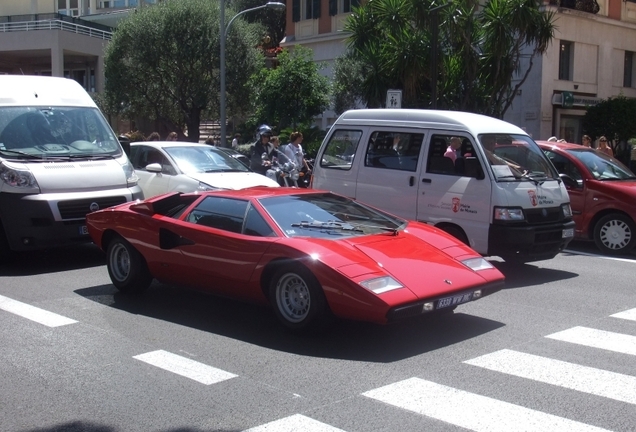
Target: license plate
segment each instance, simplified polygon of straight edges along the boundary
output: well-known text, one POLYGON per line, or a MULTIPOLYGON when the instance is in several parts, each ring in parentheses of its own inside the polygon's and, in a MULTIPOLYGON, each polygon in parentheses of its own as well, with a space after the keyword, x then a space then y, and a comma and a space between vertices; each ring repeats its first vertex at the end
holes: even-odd
POLYGON ((570 228, 568 229, 564 229, 562 233, 562 238, 569 238, 574 236, 574 228, 570 228))
POLYGON ((438 300, 437 309, 439 309, 457 305, 463 303, 471 301, 473 293, 472 292, 468 293, 445 298, 438 300))
POLYGON ((80 235, 86 235, 90 234, 88 232, 87 226, 81 226, 80 225, 79 230, 80 235))

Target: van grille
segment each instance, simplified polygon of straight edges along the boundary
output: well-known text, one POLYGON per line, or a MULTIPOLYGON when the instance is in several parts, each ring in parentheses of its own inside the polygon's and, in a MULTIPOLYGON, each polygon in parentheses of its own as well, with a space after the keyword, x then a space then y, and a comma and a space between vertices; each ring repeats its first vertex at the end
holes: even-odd
POLYGON ((532 225, 536 224, 540 224, 551 223, 557 222, 563 219, 561 207, 554 207, 552 208, 528 209, 524 209, 528 223, 532 225))
POLYGON ((63 201, 58 202, 58 209, 63 220, 64 219, 76 219, 85 218, 87 214, 91 212, 91 206, 93 203, 97 204, 99 209, 103 209, 126 202, 126 197, 120 196, 114 197, 106 197, 91 199, 87 199, 63 201))

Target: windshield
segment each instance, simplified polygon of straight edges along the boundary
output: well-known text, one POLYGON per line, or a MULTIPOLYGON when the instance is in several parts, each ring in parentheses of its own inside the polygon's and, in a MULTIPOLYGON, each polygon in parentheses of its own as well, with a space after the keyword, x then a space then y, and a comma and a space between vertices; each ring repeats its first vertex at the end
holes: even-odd
POLYGON ((587 168, 592 176, 597 180, 634 180, 634 175, 627 167, 617 160, 603 153, 590 149, 570 150, 567 152, 580 160, 587 168))
POLYGON ((87 107, 0 107, 0 155, 5 158, 16 159, 22 159, 79 158, 101 156, 106 157, 117 157, 121 155, 121 147, 116 137, 98 109, 87 107))
POLYGON ((530 137, 523 135, 497 134, 482 134, 479 138, 485 152, 487 160, 497 181, 526 181, 539 182, 557 179, 558 175, 550 162, 534 141, 530 137))
POLYGON ((299 237, 338 238, 383 233, 394 234, 405 225, 406 221, 362 205, 350 199, 329 193, 290 195, 260 199, 260 202, 284 233, 289 237, 299 237))
POLYGON ((178 146, 172 147, 164 147, 164 149, 172 158, 178 166, 181 171, 186 174, 221 172, 249 172, 250 170, 240 162, 226 153, 218 150, 210 146, 192 146, 190 147, 178 146))

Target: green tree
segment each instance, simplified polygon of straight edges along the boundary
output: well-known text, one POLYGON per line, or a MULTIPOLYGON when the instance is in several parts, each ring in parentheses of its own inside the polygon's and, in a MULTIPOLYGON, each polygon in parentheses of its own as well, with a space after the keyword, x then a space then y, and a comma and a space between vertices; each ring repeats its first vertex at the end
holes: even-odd
POLYGON ((253 89, 256 117, 256 123, 267 123, 276 126, 279 130, 288 126, 294 127, 299 124, 308 123, 312 117, 324 111, 329 106, 329 80, 318 72, 322 66, 313 62, 312 51, 299 45, 291 52, 285 50, 280 53, 278 57, 279 62, 278 67, 271 69, 263 69, 252 77, 251 84, 253 89))
POLYGON ((608 144, 612 149, 617 158, 627 164, 629 164, 631 148, 625 143, 632 138, 636 137, 636 121, 634 121, 636 113, 636 99, 628 98, 621 94, 619 96, 607 98, 596 105, 588 107, 582 121, 583 132, 591 136, 593 140, 601 136, 607 137, 609 141, 608 144))
MULTIPOLYGON (((262 36, 262 43, 264 48, 270 48, 277 47, 285 36, 286 24, 286 15, 284 11, 266 8, 244 15, 245 20, 251 23, 260 23, 265 27, 262 36), (269 41, 266 40, 269 36, 269 41)), ((266 3, 262 0, 232 0, 229 3, 234 10, 238 12, 251 8, 257 7, 266 3)))
MULTIPOLYGON (((481 5, 476 0, 452 0, 451 6, 437 9, 438 21, 437 67, 435 71, 438 98, 437 107, 478 112, 501 118, 511 104, 517 89, 526 79, 533 65, 533 58, 544 53, 552 40, 555 29, 553 12, 541 12, 539 0, 490 0, 481 5), (512 85, 512 78, 516 78, 516 85, 512 85)), ((434 0, 370 0, 353 12, 345 27, 350 34, 347 42, 349 50, 345 57, 362 64, 367 71, 359 96, 370 106, 382 105, 387 90, 391 88, 403 89, 403 107, 430 107, 433 77, 431 73, 432 33, 432 8, 439 6, 434 0)), ((335 83, 336 92, 343 92, 343 86, 335 83)))
MULTIPOLYGON (((219 32, 219 4, 208 0, 167 0, 153 7, 140 9, 119 25, 105 53, 106 101, 109 112, 131 118, 143 116, 160 121, 170 129, 187 128, 188 139, 196 142, 199 138, 199 127, 203 114, 216 118, 219 107, 219 32)), ((252 74, 262 67, 262 56, 255 46, 262 33, 261 26, 250 25, 238 19, 233 25, 227 38, 226 62, 227 90, 227 104, 229 113, 242 113, 250 94, 246 84, 252 74)), ((228 21, 235 13, 229 9, 226 14, 228 21)))

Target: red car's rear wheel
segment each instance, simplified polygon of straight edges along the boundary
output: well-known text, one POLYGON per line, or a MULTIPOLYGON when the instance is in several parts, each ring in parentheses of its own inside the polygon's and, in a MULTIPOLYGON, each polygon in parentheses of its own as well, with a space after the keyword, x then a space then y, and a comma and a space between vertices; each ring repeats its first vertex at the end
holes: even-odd
POLYGON ((113 285, 120 291, 130 293, 138 293, 146 290, 152 281, 152 277, 148 269, 145 261, 143 257, 131 244, 121 237, 116 237, 109 243, 107 251, 107 268, 113 285))
POLYGON ((278 270, 271 280, 269 294, 276 316, 288 329, 298 332, 303 332, 317 329, 323 322, 327 311, 326 302, 322 288, 312 273, 301 265, 286 265, 278 270))

